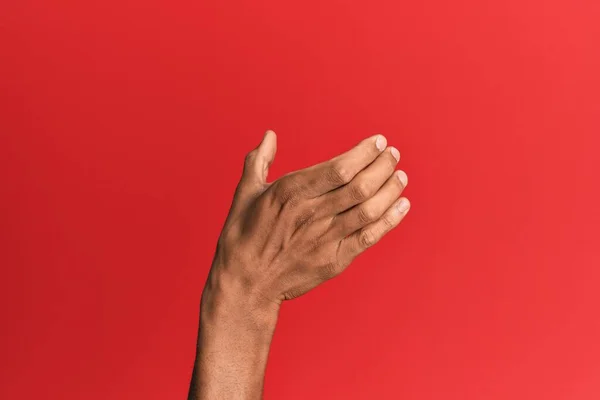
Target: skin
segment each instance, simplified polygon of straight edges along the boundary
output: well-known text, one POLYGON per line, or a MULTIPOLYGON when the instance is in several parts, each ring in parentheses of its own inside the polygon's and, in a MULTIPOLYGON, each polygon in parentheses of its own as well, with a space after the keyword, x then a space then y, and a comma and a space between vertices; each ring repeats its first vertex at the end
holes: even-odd
POLYGON ((325 281, 338 275, 360 254, 398 225, 410 208, 409 200, 399 197, 407 182, 406 173, 396 170, 399 154, 395 148, 386 146, 386 140, 381 134, 365 139, 352 149, 326 162, 286 175, 271 183, 267 183, 267 174, 276 152, 276 134, 268 130, 260 145, 246 156, 243 174, 235 193, 230 211, 218 241, 215 257, 202 295, 197 353, 188 399, 202 400, 225 399, 261 399, 268 354, 282 302, 302 295, 325 281))

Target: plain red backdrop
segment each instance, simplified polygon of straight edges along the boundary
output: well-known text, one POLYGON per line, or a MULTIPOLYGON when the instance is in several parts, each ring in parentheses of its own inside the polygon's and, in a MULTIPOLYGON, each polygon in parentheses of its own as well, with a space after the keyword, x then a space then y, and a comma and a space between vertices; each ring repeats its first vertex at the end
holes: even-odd
POLYGON ((597 0, 421 1, 236 1, 3 1, 0 8, 1 326, 0 397, 4 399, 185 399, 194 353, 200 293, 245 153, 256 145, 267 127, 279 133, 279 150, 272 177, 328 158, 379 131, 402 152, 401 166, 408 174, 412 210, 400 228, 355 262, 343 275, 305 296, 284 305, 271 353, 265 392, 266 399, 548 399, 584 400, 600 398, 600 258, 598 196, 600 112, 600 4, 597 0))

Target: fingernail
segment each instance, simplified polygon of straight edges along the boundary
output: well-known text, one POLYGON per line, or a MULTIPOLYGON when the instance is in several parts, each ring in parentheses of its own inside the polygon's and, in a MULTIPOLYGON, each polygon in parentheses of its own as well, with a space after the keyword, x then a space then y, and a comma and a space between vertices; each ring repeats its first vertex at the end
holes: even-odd
POLYGON ((379 151, 383 151, 386 147, 387 142, 384 136, 380 135, 379 134, 376 140, 376 146, 379 151))
POLYGON ((390 151, 392 155, 396 160, 397 161, 399 161, 400 157, 400 153, 399 152, 395 147, 391 147, 390 151))
POLYGON ((396 175, 403 187, 405 187, 407 186, 408 178, 405 172, 401 170, 397 170, 399 171, 396 171, 396 175))
POLYGON ((397 207, 398 212, 402 214, 408 211, 410 204, 408 200, 404 198, 403 198, 398 202, 397 207))

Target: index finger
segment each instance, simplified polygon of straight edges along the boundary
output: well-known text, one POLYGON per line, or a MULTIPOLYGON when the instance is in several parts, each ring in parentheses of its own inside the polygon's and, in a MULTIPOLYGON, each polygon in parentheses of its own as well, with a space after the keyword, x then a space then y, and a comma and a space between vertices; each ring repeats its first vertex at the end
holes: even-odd
POLYGON ((382 135, 378 134, 363 140, 350 150, 335 157, 327 161, 297 172, 297 176, 308 197, 316 197, 349 183, 356 175, 374 161, 387 146, 387 139, 382 135))

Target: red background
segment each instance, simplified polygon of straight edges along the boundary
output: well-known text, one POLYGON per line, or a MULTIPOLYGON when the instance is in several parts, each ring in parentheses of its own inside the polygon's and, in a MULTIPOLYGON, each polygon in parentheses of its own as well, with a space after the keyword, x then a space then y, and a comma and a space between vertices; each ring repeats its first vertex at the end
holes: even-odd
POLYGON ((381 132, 402 152, 401 168, 408 172, 412 210, 400 228, 359 259, 341 277, 283 307, 267 370, 266 399, 596 399, 600 397, 599 245, 598 142, 600 106, 600 6, 598 1, 478 0, 371 1, 235 2, 197 1, 4 1, 0 9, 0 147, 1 287, 0 398, 10 399, 185 399, 194 354, 199 296, 244 157, 269 127, 279 133, 279 150, 272 177, 327 159, 373 133, 381 132))

